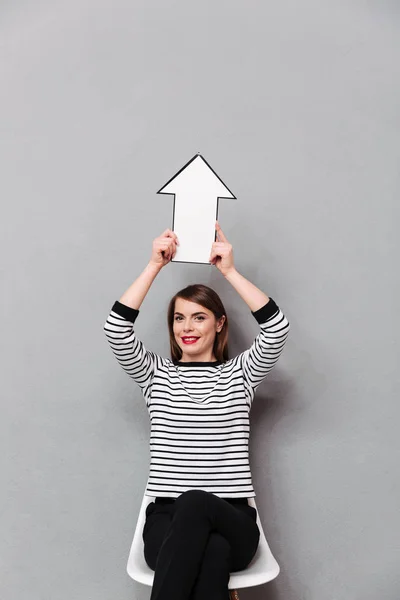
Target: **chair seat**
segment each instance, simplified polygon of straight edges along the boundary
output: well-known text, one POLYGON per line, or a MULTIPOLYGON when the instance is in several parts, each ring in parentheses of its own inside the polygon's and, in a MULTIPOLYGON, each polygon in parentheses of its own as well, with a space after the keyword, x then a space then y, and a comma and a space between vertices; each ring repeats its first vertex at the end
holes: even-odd
MULTIPOLYGON (((261 585, 270 581, 277 577, 280 570, 279 566, 270 549, 264 534, 257 510, 257 522, 260 532, 260 539, 257 551, 251 562, 245 570, 233 572, 230 577, 228 588, 231 590, 261 585)), ((127 564, 127 572, 130 577, 136 581, 145 585, 153 586, 154 572, 147 564, 144 557, 144 544, 142 534, 146 517, 146 509, 149 503, 155 501, 155 497, 144 495, 141 506, 127 564)), ((254 497, 247 499, 250 505, 257 509, 254 497)))

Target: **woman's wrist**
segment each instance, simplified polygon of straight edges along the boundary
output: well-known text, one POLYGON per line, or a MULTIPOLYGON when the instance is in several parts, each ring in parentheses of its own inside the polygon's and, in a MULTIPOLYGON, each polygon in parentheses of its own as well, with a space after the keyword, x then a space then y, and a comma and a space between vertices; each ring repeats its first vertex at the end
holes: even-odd
POLYGON ((161 264, 154 263, 150 261, 149 262, 144 269, 149 272, 154 272, 156 276, 159 272, 160 272, 163 267, 163 265, 161 264))
POLYGON ((233 267, 223 275, 223 276, 229 280, 229 277, 233 275, 238 272, 235 267, 233 267))

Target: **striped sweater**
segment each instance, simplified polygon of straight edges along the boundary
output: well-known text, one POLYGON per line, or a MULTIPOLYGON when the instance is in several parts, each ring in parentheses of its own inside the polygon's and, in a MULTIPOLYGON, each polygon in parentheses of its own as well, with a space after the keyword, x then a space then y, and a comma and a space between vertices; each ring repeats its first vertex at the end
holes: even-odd
POLYGON ((277 362, 283 350, 290 328, 289 322, 271 297, 265 306, 251 313, 259 324, 260 330, 251 347, 228 361, 198 362, 182 362, 162 357, 145 348, 134 332, 134 323, 140 311, 116 301, 103 325, 107 340, 116 359, 122 368, 139 386, 146 403, 150 418, 150 467, 145 495, 176 498, 182 493, 190 489, 202 489, 223 498, 255 497, 249 461, 249 414, 254 396, 258 387, 277 362))

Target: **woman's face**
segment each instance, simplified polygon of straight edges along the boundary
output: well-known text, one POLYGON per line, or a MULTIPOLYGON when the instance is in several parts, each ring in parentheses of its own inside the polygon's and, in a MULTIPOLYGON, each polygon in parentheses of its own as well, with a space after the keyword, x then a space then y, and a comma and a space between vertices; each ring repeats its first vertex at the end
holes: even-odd
POLYGON ((217 360, 213 354, 213 348, 216 332, 221 330, 226 316, 222 316, 218 322, 213 313, 209 310, 201 305, 178 297, 175 302, 175 308, 173 324, 173 330, 176 342, 182 350, 181 362, 196 361, 207 362, 217 360), (191 344, 185 344, 182 338, 192 336, 198 338, 196 342, 191 344))

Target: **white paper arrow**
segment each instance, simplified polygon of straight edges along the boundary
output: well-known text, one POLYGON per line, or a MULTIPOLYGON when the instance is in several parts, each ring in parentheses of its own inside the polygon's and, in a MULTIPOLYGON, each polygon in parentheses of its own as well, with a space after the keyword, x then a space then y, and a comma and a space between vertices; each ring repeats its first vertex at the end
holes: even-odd
POLYGON ((205 264, 210 264, 209 258, 211 251, 212 244, 216 239, 215 223, 218 218, 218 198, 237 199, 200 154, 196 154, 192 159, 156 193, 174 195, 173 218, 172 230, 176 233, 180 243, 176 248, 176 254, 172 261, 205 264))

